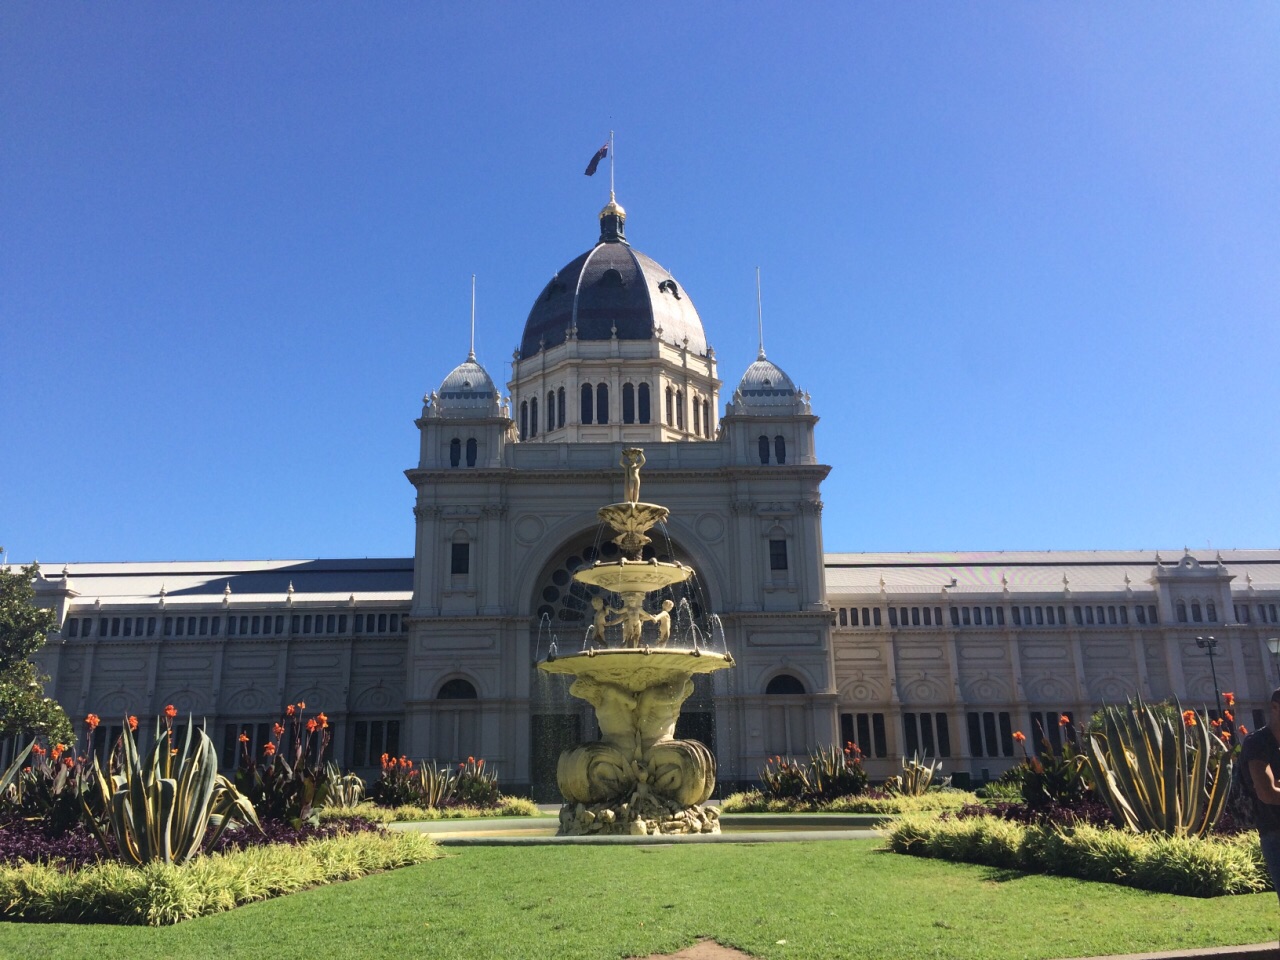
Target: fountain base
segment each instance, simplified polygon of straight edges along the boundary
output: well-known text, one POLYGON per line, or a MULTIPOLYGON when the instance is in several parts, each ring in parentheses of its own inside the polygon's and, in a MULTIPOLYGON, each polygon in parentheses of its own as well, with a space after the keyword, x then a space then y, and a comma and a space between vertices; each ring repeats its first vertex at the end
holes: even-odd
POLYGON ((721 832, 718 807, 699 804, 685 806, 650 795, 638 800, 620 802, 610 801, 592 804, 565 803, 560 810, 558 836, 665 835, 717 834, 721 832))

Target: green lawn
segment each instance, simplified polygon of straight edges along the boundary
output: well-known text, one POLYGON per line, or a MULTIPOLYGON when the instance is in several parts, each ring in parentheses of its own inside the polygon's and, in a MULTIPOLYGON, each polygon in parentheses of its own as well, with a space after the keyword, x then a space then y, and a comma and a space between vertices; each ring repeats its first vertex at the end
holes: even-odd
POLYGON ((757 956, 780 958, 1052 958, 1260 942, 1280 936, 1280 909, 1273 894, 1197 900, 1052 877, 1008 875, 982 867, 880 853, 880 840, 783 844, 619 847, 462 848, 435 862, 322 888, 162 929, 0 923, 0 957, 199 958, 334 956, 347 960, 369 957, 528 958, 620 958, 674 950, 709 936, 757 956))

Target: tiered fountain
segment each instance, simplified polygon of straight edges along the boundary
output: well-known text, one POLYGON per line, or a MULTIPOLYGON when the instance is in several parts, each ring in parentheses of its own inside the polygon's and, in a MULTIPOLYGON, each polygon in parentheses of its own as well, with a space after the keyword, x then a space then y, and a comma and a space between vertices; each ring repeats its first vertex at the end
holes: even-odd
POLYGON ((640 448, 624 449, 621 464, 625 469, 625 501, 600 508, 597 515, 614 530, 622 559, 595 563, 573 573, 574 580, 618 596, 621 606, 598 595, 593 601, 594 619, 581 652, 560 656, 551 653, 537 665, 543 672, 575 676, 569 693, 592 704, 603 739, 573 747, 560 755, 556 779, 565 802, 560 813, 559 835, 719 833, 718 809, 705 805, 715 787, 715 759, 706 746, 695 740, 676 740, 673 735, 682 704, 694 690, 692 676, 733 666, 732 656, 701 648, 696 630, 673 637, 671 599, 646 611, 646 597, 689 580, 695 571, 682 563, 640 559, 641 550, 651 542, 647 532, 669 516, 667 507, 639 501, 640 470, 645 458, 640 448), (606 646, 606 631, 620 627, 621 646, 606 646))

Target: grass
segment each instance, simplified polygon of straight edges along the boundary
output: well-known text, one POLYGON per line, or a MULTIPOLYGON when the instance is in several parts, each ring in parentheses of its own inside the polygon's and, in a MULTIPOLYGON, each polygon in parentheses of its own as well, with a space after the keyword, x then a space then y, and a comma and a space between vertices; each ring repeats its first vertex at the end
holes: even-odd
POLYGON ((430 863, 320 888, 161 929, 0 923, 0 958, 157 957, 221 960, 291 953, 341 952, 344 960, 363 958, 619 958, 674 951, 706 936, 763 958, 953 958, 957 960, 1052 958, 1259 942, 1277 939, 1276 897, 1270 893, 1206 900, 1154 894, 1116 886, 893 855, 871 840, 786 844, 620 847, 469 848, 430 863))

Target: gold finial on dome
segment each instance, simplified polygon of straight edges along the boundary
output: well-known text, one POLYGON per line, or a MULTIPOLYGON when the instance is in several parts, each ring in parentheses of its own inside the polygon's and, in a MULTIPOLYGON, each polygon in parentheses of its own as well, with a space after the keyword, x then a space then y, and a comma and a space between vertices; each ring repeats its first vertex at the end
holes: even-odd
POLYGON ((616 202, 614 193, 611 189, 610 196, 610 200, 606 206, 602 209, 599 215, 600 219, 604 219, 607 216, 616 216, 625 221, 626 214, 625 210, 621 205, 616 202))

